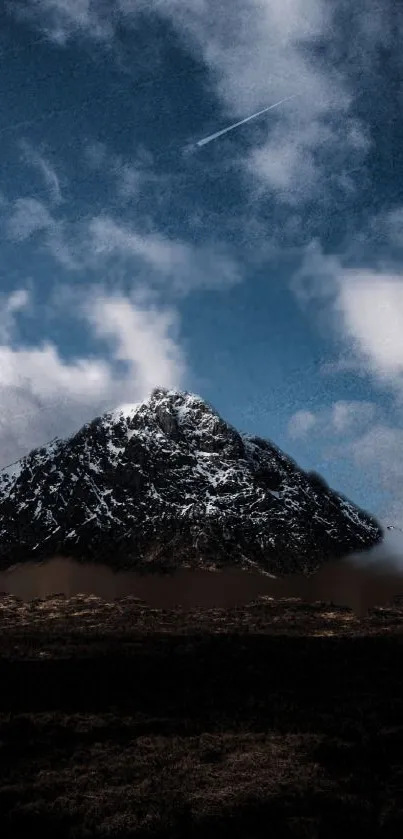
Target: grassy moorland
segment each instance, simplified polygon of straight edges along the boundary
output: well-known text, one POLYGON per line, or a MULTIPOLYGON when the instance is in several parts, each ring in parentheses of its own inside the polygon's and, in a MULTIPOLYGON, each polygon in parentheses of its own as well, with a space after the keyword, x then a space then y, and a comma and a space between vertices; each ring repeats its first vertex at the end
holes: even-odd
POLYGON ((0 601, 0 824, 2 837, 93 837, 230 837, 290 839, 339 839, 341 831, 354 831, 354 836, 398 838, 403 832, 403 612, 396 608, 373 610, 365 620, 346 610, 296 602, 259 600, 247 607, 230 610, 152 610, 130 597, 110 603, 89 597, 53 597, 27 604, 5 595, 0 601))

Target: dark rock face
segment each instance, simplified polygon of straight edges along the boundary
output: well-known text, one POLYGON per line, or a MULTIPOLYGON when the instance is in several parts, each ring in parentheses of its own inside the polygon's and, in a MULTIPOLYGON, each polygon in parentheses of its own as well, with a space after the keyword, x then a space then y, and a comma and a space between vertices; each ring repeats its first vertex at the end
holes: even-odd
POLYGON ((382 536, 382 529, 373 518, 330 489, 316 475, 308 475, 270 441, 239 434, 199 397, 188 393, 156 389, 145 403, 98 417, 66 441, 56 440, 44 448, 35 450, 12 468, 0 474, 0 566, 63 554, 83 560, 97 559, 117 568, 130 567, 146 571, 168 570, 180 567, 220 567, 228 564, 254 568, 276 575, 298 572, 310 574, 326 560, 374 545, 382 536))

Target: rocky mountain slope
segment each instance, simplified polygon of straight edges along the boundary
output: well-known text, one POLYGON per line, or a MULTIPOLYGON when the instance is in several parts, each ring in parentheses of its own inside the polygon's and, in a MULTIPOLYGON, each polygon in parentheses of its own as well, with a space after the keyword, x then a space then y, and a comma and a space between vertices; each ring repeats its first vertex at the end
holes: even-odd
POLYGON ((105 414, 89 423, 68 440, 57 440, 31 453, 0 475, 0 567, 59 554, 82 559, 97 559, 118 568, 131 567, 142 570, 166 570, 180 566, 215 568, 230 564, 256 568, 275 575, 295 572, 312 573, 324 560, 374 545, 383 537, 378 522, 332 490, 316 476, 307 474, 270 441, 239 434, 199 397, 188 393, 156 389, 144 403, 105 414))

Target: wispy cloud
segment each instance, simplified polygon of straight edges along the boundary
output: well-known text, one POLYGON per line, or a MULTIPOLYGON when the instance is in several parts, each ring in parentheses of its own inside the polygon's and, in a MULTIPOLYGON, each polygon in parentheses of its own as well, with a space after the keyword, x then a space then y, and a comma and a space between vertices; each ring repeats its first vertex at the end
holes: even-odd
POLYGON ((383 240, 388 245, 399 249, 403 249, 403 206, 398 206, 375 215, 370 221, 369 226, 368 235, 378 243, 383 240))
POLYGON ((63 219, 57 219, 44 203, 34 198, 18 198, 7 206, 6 212, 3 212, 2 222, 6 237, 11 241, 18 243, 28 241, 36 235, 39 239, 40 247, 48 252, 60 265, 69 270, 76 270, 83 265, 79 255, 79 248, 76 242, 70 243, 66 234, 66 225, 63 219))
MULTIPOLYGON (((220 241, 209 241, 199 244, 169 236, 159 231, 149 216, 143 219, 139 213, 130 224, 108 213, 72 221, 65 216, 63 205, 56 210, 37 198, 28 197, 9 202, 3 210, 2 217, 3 228, 8 239, 14 242, 24 242, 37 237, 39 247, 47 252, 59 265, 68 270, 104 271, 115 274, 124 271, 132 277, 131 284, 133 288, 145 285, 150 288, 162 288, 167 292, 181 296, 197 289, 220 289, 232 287, 243 279, 240 265, 231 253, 231 249, 220 241)), ((129 190, 135 188, 135 181, 128 167, 124 169, 120 166, 120 159, 114 161, 118 190, 127 194, 129 190)), ((104 165, 103 158, 97 155, 97 165, 104 165)), ((140 171, 140 180, 146 176, 140 171)))
POLYGON ((38 170, 48 190, 51 200, 56 203, 60 203, 62 199, 61 189, 59 179, 54 168, 46 157, 40 154, 28 141, 22 140, 20 144, 23 156, 24 162, 38 170))
POLYGON ((129 159, 125 159, 122 155, 112 153, 103 142, 93 142, 84 146, 84 158, 89 167, 105 178, 112 178, 115 183, 116 192, 119 199, 138 197, 147 189, 151 187, 157 187, 161 190, 166 189, 169 178, 165 175, 156 174, 154 167, 154 159, 150 151, 141 146, 135 150, 129 159))
POLYGON ((164 178, 160 175, 156 175, 154 168, 154 163, 152 154, 140 146, 132 157, 130 161, 125 161, 120 155, 113 155, 110 161, 113 174, 116 180, 117 191, 120 198, 125 198, 140 194, 141 190, 148 188, 153 185, 159 185, 162 190, 164 178))
POLYGON ((291 438, 296 439, 306 436, 317 423, 317 418, 313 412, 306 410, 299 410, 293 414, 288 423, 288 433, 291 438))
POLYGON ((92 0, 23 0, 19 3, 8 4, 14 14, 21 19, 29 20, 35 23, 46 32, 49 38, 62 45, 72 36, 83 35, 101 41, 107 41, 112 37, 114 32, 112 8, 108 9, 103 3, 92 0))
MULTIPOLYGON (((243 0, 226 0, 222 3, 198 2, 194 0, 158 0, 142 1, 122 0, 109 4, 87 0, 26 0, 19 8, 55 39, 62 43, 72 36, 83 35, 98 41, 113 43, 119 24, 136 27, 140 15, 158 16, 172 26, 189 51, 204 62, 222 107, 222 119, 242 119, 248 114, 292 94, 300 95, 255 126, 252 146, 242 159, 251 189, 264 189, 273 194, 281 193, 281 200, 295 204, 308 199, 314 193, 330 162, 338 168, 340 176, 367 153, 370 143, 366 127, 351 111, 354 98, 349 76, 336 61, 324 61, 314 55, 315 49, 326 44, 331 53, 337 53, 337 46, 345 37, 337 22, 338 5, 330 5, 323 0, 289 0, 279 5, 277 0, 250 0, 246 8, 243 0)), ((355 9, 357 37, 367 44, 372 35, 359 21, 360 16, 355 9)), ((364 5, 361 19, 372 18, 371 10, 364 5)), ((206 126, 206 133, 217 128, 215 124, 206 126)), ((222 147, 216 153, 224 154, 222 147)))
POLYGON ((356 432, 368 425, 374 420, 376 412, 376 407, 373 403, 369 402, 355 400, 351 401, 339 400, 332 405, 331 425, 335 432, 341 434, 356 432))
POLYGON ((330 459, 341 459, 350 461, 351 467, 364 475, 367 487, 371 487, 377 492, 382 491, 386 497, 378 514, 388 522, 403 527, 403 465, 401 454, 403 443, 403 428, 378 422, 373 424, 361 435, 349 442, 328 447, 327 454, 330 459))
POLYGON ((195 3, 190 0, 171 0, 165 4, 156 3, 159 12, 167 16, 191 49, 202 55, 227 115, 241 118, 248 113, 294 93, 300 94, 283 109, 279 109, 254 128, 254 143, 243 160, 254 187, 281 194, 282 200, 293 203, 307 200, 311 196, 331 161, 340 169, 366 154, 370 143, 365 128, 350 111, 353 100, 348 78, 329 64, 313 57, 315 47, 337 37, 337 30, 333 25, 333 7, 320 0, 292 0, 280 5, 274 0, 251 0, 247 8, 241 0, 221 4, 195 3))
POLYGON ((301 306, 305 309, 314 302, 321 301, 328 304, 334 299, 337 292, 339 280, 343 269, 341 259, 338 254, 325 254, 318 240, 312 240, 306 247, 301 255, 300 264, 291 279, 291 288, 301 306))
POLYGON ((342 435, 355 436, 363 433, 375 420, 377 412, 377 407, 374 403, 362 400, 338 400, 330 405, 326 406, 315 412, 302 409, 295 412, 290 418, 287 430, 291 439, 309 439, 309 433, 314 427, 316 440, 319 434, 321 439, 329 441, 342 435))
POLYGON ((306 410, 300 410, 293 414, 288 424, 288 433, 291 440, 299 440, 299 444, 312 443, 311 432, 313 430, 318 448, 317 456, 331 468, 333 464, 347 468, 351 476, 351 483, 354 484, 355 478, 362 491, 362 480, 365 475, 365 491, 368 495, 372 492, 378 500, 377 514, 388 523, 403 527, 403 462, 401 456, 403 444, 403 429, 400 422, 393 423, 386 420, 382 404, 360 400, 339 400, 314 412, 306 410))
POLYGON ((105 143, 98 141, 94 141, 90 143, 85 143, 83 152, 86 162, 93 170, 97 171, 102 168, 107 161, 108 157, 108 151, 105 143))
POLYGON ((17 198, 14 203, 12 210, 6 221, 5 225, 8 238, 14 241, 21 242, 26 240, 38 232, 51 229, 55 226, 55 221, 45 205, 40 201, 34 198, 17 198))
POLYGON ((110 256, 119 256, 143 264, 148 270, 148 279, 150 285, 164 281, 171 290, 181 295, 198 288, 220 288, 229 287, 239 282, 242 278, 239 267, 229 254, 224 246, 216 245, 198 246, 172 239, 158 232, 147 233, 139 232, 135 227, 120 223, 107 216, 93 218, 88 224, 89 247, 95 260, 104 259, 110 256))
POLYGON ((30 295, 28 289, 21 288, 14 291, 8 295, 0 294, 1 307, 0 312, 0 342, 6 342, 11 341, 16 329, 16 317, 17 313, 27 308, 30 302, 30 295))

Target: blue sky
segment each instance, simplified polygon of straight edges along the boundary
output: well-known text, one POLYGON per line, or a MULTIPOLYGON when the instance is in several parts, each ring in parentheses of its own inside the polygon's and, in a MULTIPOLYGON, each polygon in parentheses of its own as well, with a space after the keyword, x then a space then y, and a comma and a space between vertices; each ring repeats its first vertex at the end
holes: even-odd
POLYGON ((56 435, 65 436, 103 410, 142 399, 157 384, 195 390, 240 430, 270 438, 305 467, 320 471, 331 485, 390 522, 403 523, 403 276, 403 122, 402 61, 403 11, 393 2, 302 0, 146 0, 19 0, 5 5, 0 38, 1 87, 0 140, 2 163, 0 186, 0 386, 1 392, 0 459, 3 466, 56 435), (294 99, 187 155, 186 146, 293 93, 294 99))

